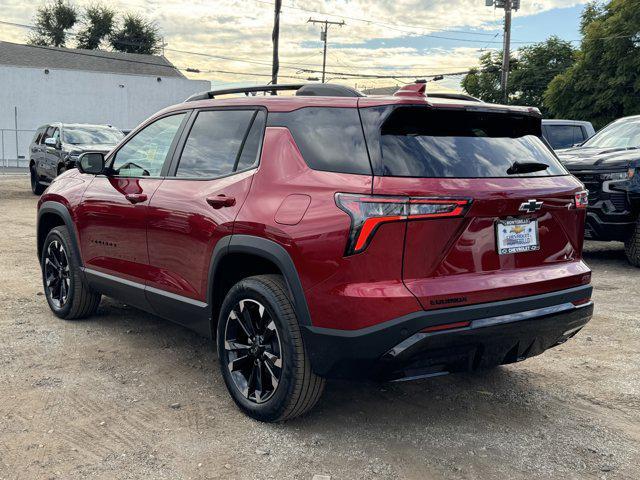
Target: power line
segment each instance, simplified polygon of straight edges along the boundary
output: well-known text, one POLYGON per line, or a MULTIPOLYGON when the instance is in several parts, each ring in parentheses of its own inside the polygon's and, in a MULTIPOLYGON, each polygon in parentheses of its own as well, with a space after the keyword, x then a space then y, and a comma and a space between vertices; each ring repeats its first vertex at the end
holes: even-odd
MULTIPOLYGON (((366 23, 391 28, 395 30, 399 27, 409 28, 424 31, 424 27, 419 27, 411 25, 393 24, 374 19, 369 19, 360 17, 356 17, 339 14, 332 14, 332 13, 294 6, 283 6, 284 9, 296 10, 308 13, 312 13, 334 17, 342 18, 348 20, 366 23)), ((483 36, 492 36, 495 34, 484 32, 473 32, 462 30, 444 29, 440 29, 437 27, 433 27, 438 29, 438 31, 483 36)), ((258 3, 269 5, 273 5, 272 2, 265 0, 252 0, 258 3)), ((397 30, 400 31, 405 31, 403 30, 397 30)))

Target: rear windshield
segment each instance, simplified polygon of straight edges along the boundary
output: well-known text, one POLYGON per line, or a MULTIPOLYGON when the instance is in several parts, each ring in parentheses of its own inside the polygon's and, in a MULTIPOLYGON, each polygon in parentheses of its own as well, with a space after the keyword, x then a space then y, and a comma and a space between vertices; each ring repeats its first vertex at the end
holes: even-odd
POLYGON ((531 116, 501 113, 437 110, 421 107, 386 107, 386 112, 379 107, 371 109, 363 109, 363 120, 376 175, 391 176, 441 178, 445 177, 468 178, 567 175, 566 171, 552 152, 541 139, 540 119, 531 116), (525 173, 513 173, 513 164, 539 164, 539 170, 525 173))

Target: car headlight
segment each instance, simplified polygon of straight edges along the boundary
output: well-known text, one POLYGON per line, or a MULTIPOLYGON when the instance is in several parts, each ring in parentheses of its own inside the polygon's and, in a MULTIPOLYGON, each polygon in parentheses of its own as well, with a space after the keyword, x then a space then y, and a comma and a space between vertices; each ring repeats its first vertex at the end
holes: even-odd
POLYGON ((613 173, 601 174, 600 178, 603 180, 625 180, 630 178, 633 176, 631 168, 627 171, 617 172, 613 173))

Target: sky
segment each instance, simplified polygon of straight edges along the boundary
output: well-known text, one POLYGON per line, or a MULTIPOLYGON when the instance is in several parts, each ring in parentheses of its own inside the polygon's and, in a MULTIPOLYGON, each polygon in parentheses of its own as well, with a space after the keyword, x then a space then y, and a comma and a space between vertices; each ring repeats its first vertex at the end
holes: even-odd
MULTIPOLYGON (((345 22, 344 26, 330 26, 327 63, 328 79, 334 82, 363 88, 393 85, 439 74, 463 72, 478 64, 479 55, 488 50, 502 49, 503 10, 485 6, 485 0, 382 0, 373 2, 364 0, 283 0, 280 40, 280 83, 294 82, 321 75, 307 70, 320 70, 322 65, 322 45, 319 26, 306 22, 310 18, 345 22), (413 77, 394 79, 369 79, 345 78, 344 72, 352 75, 375 74, 413 77)), ((270 81, 274 0, 108 0, 113 9, 141 14, 157 24, 164 38, 164 55, 180 69, 199 69, 201 73, 183 72, 191 78, 211 80, 213 86, 263 84, 270 81)), ((578 44, 580 14, 587 0, 521 0, 521 9, 513 14, 512 46, 515 50, 530 43, 543 41, 552 34, 578 44)), ((38 1, 0 0, 0 21, 31 25, 38 1)), ((29 30, 0 23, 0 40, 24 43, 29 30)), ((447 76, 436 84, 438 90, 459 90, 462 76, 447 76)), ((96 0, 74 0, 80 9, 96 0)), ((74 46, 72 36, 67 46, 74 46)))

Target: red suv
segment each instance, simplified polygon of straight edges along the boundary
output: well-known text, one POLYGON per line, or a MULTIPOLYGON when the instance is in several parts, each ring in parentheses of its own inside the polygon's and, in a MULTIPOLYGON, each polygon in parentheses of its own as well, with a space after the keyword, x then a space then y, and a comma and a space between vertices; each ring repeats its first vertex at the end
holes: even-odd
POLYGON ((410 379, 492 367, 527 359, 574 336, 592 317, 590 270, 581 258, 587 199, 582 184, 567 172, 542 138, 539 110, 425 96, 423 83, 404 87, 392 97, 367 97, 352 89, 331 85, 283 85, 204 93, 162 111, 138 127, 105 158, 102 153, 83 153, 77 167, 56 178, 39 201, 37 242, 47 302, 58 317, 72 319, 93 315, 103 294, 174 321, 216 339, 222 375, 235 402, 247 414, 262 421, 279 421, 305 413, 319 400, 326 378, 410 379), (296 91, 296 96, 250 95, 287 89, 296 91), (213 98, 242 91, 247 97, 213 98))

